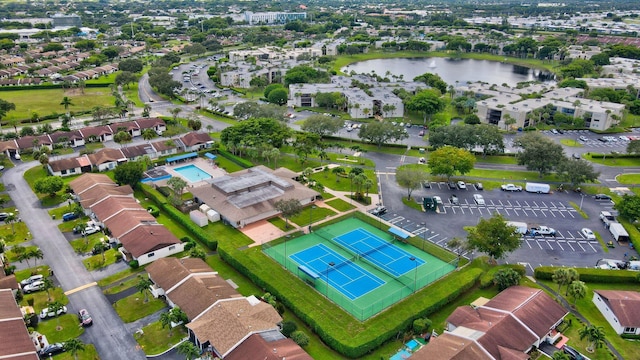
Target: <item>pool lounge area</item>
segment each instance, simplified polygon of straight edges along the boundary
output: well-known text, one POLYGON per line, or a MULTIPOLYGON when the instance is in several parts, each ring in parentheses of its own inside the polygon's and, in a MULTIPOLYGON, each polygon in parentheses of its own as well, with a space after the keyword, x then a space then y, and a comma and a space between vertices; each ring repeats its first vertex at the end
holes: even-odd
POLYGON ((390 357, 390 360, 398 360, 409 359, 415 351, 416 351, 427 343, 423 339, 413 339, 404 344, 404 347, 400 349, 397 353, 390 357))

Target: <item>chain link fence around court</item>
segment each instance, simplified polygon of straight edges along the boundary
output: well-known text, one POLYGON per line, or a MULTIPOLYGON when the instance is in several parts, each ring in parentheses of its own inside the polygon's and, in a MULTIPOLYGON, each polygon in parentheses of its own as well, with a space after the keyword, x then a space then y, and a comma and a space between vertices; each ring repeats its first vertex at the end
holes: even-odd
POLYGON ((447 263, 437 259, 426 253, 419 254, 421 258, 427 262, 420 267, 399 276, 394 276, 367 260, 367 256, 361 256, 346 248, 332 239, 337 236, 333 234, 326 228, 316 229, 313 233, 297 238, 286 238, 268 243, 263 245, 263 252, 276 261, 324 296, 328 298, 361 321, 366 320, 444 276, 456 268, 457 259, 447 263), (318 274, 319 278, 312 278, 299 268, 300 265, 288 257, 294 253, 319 243, 323 244, 334 250, 359 267, 384 280, 386 284, 354 300, 348 298, 344 294, 327 283, 326 278, 330 279, 332 270, 318 274), (294 242, 297 246, 292 246, 294 242))

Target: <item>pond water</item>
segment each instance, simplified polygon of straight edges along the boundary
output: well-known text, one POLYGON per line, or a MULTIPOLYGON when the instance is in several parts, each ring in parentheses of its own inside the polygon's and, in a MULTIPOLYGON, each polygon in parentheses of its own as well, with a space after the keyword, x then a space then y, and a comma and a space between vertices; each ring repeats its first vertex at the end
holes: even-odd
POLYGON ((410 81, 417 76, 429 72, 437 74, 446 82, 451 85, 462 85, 468 82, 483 82, 500 85, 504 83, 513 86, 520 82, 530 81, 553 82, 555 78, 554 74, 547 71, 494 61, 467 59, 436 58, 400 58, 368 60, 351 64, 340 69, 345 73, 349 73, 353 70, 357 73, 369 73, 373 70, 378 75, 383 77, 388 76, 393 81, 390 75, 403 76, 404 81, 410 81))

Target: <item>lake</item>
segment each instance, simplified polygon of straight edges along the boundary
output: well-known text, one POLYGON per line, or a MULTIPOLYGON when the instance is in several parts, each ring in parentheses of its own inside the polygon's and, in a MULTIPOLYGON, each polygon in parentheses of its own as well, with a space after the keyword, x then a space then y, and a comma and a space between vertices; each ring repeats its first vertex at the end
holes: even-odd
POLYGON ((469 59, 435 58, 397 58, 368 60, 351 64, 340 69, 345 73, 349 73, 353 70, 357 73, 370 73, 373 69, 377 75, 385 77, 388 70, 392 75, 403 76, 404 81, 410 81, 417 76, 429 72, 437 74, 446 82, 451 85, 462 85, 468 82, 483 82, 500 85, 504 83, 513 86, 520 82, 532 81, 553 82, 555 78, 554 74, 544 70, 534 69, 511 64, 493 61, 469 59))

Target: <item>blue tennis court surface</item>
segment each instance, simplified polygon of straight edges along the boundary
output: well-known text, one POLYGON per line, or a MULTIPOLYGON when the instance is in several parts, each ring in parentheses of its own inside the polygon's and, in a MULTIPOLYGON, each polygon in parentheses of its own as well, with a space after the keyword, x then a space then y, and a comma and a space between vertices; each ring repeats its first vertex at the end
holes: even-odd
POLYGON ((337 243, 345 248, 349 251, 355 253, 363 259, 372 263, 379 268, 393 276, 398 277, 424 264, 425 261, 398 247, 361 228, 359 228, 332 239, 337 243))
POLYGON ((353 259, 348 259, 337 253, 323 244, 318 244, 291 255, 289 257, 300 265, 303 265, 315 272, 318 276, 326 281, 333 287, 352 300, 357 298, 385 284, 384 281, 352 262, 353 259))

